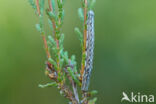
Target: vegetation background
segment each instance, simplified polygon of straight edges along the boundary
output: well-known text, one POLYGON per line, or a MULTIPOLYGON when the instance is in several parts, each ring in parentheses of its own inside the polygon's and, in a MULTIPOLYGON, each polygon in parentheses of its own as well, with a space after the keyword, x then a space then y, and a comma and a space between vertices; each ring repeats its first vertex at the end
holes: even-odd
MULTIPOLYGON (((152 94, 156 95, 156 5, 156 0, 97 0, 95 8, 95 39, 96 37, 95 48, 94 69, 92 75, 91 85, 90 89, 95 89, 99 92, 97 96, 98 98, 97 104, 120 104, 123 90, 128 93, 133 92, 140 92, 143 94, 152 94)), ((46 88, 44 89, 38 88, 38 84, 51 81, 44 74, 45 64, 44 64, 46 56, 43 47, 43 43, 40 34, 36 30, 35 25, 39 19, 34 15, 34 11, 26 0, 0 0, 0 104, 66 104, 64 98, 60 96, 56 88, 46 88)), ((77 10, 80 6, 80 0, 66 0, 65 9, 65 20, 63 30, 65 34, 65 47, 71 55, 72 53, 76 54, 79 63, 81 58, 80 52, 81 53, 79 41, 74 31, 74 26, 80 26, 80 22, 77 14, 77 10)))

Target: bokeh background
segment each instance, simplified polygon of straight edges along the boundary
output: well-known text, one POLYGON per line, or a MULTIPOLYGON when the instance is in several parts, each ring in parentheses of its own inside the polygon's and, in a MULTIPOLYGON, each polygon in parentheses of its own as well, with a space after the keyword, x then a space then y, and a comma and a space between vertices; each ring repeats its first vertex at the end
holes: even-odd
MULTIPOLYGON (((97 0, 95 8, 95 47, 94 69, 93 71, 90 89, 95 89, 99 92, 97 96, 98 98, 97 104, 121 104, 121 99, 123 90, 127 93, 134 92, 134 93, 141 92, 141 94, 151 94, 156 95, 156 0, 97 0)), ((58 92, 55 88, 46 88, 44 89, 38 88, 38 84, 45 83, 50 81, 44 74, 46 56, 43 47, 43 43, 40 34, 35 30, 35 25, 39 19, 35 16, 34 11, 26 0, 0 0, 0 104, 67 104, 67 102, 58 92)), ((65 18, 63 30, 65 34, 65 49, 69 51, 70 55, 74 53, 77 57, 77 61, 80 62, 81 58, 81 52, 79 42, 74 32, 74 26, 81 26, 77 13, 77 10, 80 6, 80 0, 66 0, 65 9, 65 18)))

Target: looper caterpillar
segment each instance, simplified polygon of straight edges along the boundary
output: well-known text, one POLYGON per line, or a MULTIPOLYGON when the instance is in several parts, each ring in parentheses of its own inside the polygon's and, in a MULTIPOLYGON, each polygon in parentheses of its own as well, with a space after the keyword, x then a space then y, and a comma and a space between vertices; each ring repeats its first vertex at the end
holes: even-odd
POLYGON ((91 9, 88 13, 87 20, 87 32, 86 47, 86 54, 85 65, 85 69, 83 75, 82 83, 82 87, 81 90, 84 91, 88 91, 89 84, 90 80, 91 73, 93 66, 92 67, 93 62, 93 58, 94 52, 93 53, 94 49, 94 13, 91 9))

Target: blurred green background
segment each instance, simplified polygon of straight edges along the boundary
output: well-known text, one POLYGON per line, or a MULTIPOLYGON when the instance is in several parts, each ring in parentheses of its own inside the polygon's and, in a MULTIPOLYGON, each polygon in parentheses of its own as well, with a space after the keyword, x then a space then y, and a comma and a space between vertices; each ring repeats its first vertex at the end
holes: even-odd
MULTIPOLYGON (((121 104, 122 91, 125 91, 126 93, 135 92, 135 93, 140 92, 143 94, 151 94, 156 95, 156 0, 97 0, 95 8, 95 48, 94 69, 93 71, 90 89, 95 89, 99 92, 97 96, 98 98, 97 104, 121 104)), ((39 19, 35 16, 34 11, 26 0, 0 0, 0 104, 67 104, 67 102, 58 92, 55 88, 46 88, 44 89, 38 88, 38 84, 51 81, 44 74, 46 56, 43 47, 43 43, 40 34, 35 30, 35 25, 39 19)), ((81 26, 77 13, 77 10, 80 6, 80 0, 66 0, 65 9, 65 18, 63 30, 65 34, 65 49, 69 51, 70 55, 74 53, 77 57, 77 61, 80 62, 81 57, 80 52, 81 52, 79 42, 74 32, 74 26, 81 26)))

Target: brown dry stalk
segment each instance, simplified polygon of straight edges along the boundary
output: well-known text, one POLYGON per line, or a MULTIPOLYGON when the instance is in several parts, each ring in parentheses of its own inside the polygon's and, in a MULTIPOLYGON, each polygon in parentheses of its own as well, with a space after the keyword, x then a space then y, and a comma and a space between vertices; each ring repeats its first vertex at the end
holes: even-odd
POLYGON ((36 0, 37 11, 40 17, 40 9, 39 4, 39 0, 36 0))
MULTIPOLYGON (((86 20, 87 20, 87 0, 84 0, 85 3, 85 7, 84 7, 84 33, 83 33, 83 50, 82 50, 82 58, 83 58, 83 56, 85 54, 85 51, 86 51, 87 28, 86 28, 86 20)), ((83 76, 84 70, 85 69, 85 65, 84 62, 82 61, 82 65, 81 65, 81 76, 80 79, 82 81, 82 76, 83 76)), ((83 59, 82 59, 83 60, 83 59)))
POLYGON ((51 56, 49 52, 49 51, 46 38, 45 35, 42 35, 42 40, 43 38, 44 45, 46 52, 48 58, 52 57, 51 56))

